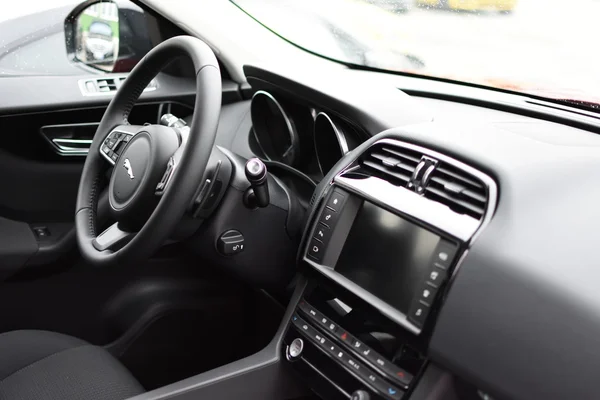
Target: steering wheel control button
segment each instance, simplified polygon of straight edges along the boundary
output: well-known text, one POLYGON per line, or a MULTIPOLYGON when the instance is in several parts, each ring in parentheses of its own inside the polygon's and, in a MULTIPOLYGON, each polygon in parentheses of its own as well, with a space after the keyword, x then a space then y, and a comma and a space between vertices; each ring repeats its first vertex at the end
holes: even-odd
POLYGON ((369 393, 363 390, 358 390, 354 392, 353 392, 351 396, 351 400, 370 400, 370 396, 369 393))
POLYGON ((292 341, 292 342, 288 348, 288 350, 287 355, 289 360, 294 360, 300 357, 304 347, 304 343, 302 339, 298 338, 297 338, 292 341))
POLYGON ((447 269, 452 263, 457 251, 457 246, 450 242, 445 240, 441 240, 438 244, 434 252, 433 261, 434 265, 440 267, 438 268, 447 269))
POLYGON ((167 163, 167 167, 161 179, 157 185, 155 190, 155 194, 157 195, 161 195, 163 193, 167 186, 172 175, 173 175, 175 164, 173 157, 171 157, 167 163))
POLYGON ((327 201, 326 207, 336 212, 340 212, 342 208, 346 198, 346 196, 339 191, 335 190, 329 198, 328 203, 327 201))
POLYGON ((309 246, 308 252, 308 256, 318 262, 321 262, 323 258, 324 244, 321 242, 313 238, 310 243, 309 246))
POLYGON ((114 148, 117 141, 117 140, 112 134, 106 141, 105 143, 106 145, 109 149, 113 149, 114 148))
POLYGON ((421 327, 423 326, 427 317, 429 313, 429 307, 426 305, 418 301, 414 301, 409 313, 408 317, 409 321, 415 324, 416 326, 421 327))
POLYGON ((223 233, 219 238, 217 242, 217 247, 220 253, 226 256, 229 256, 237 254, 243 251, 245 247, 243 235, 239 231, 235 230, 230 230, 223 233))

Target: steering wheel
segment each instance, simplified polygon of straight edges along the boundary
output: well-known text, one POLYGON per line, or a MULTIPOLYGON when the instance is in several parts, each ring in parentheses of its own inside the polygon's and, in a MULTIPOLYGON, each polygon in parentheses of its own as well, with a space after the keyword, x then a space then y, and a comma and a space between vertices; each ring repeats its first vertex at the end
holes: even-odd
POLYGON ((214 144, 221 106, 221 76, 216 58, 210 47, 200 40, 189 36, 180 36, 169 39, 152 49, 131 72, 111 101, 94 136, 83 170, 78 191, 75 219, 77 241, 82 255, 86 260, 95 265, 122 264, 147 258, 164 242, 181 219, 197 190, 206 168, 214 144), (135 126, 128 123, 128 116, 138 98, 149 83, 162 69, 174 60, 182 56, 191 58, 196 74, 196 96, 193 118, 188 130, 184 133, 162 125, 135 126), (108 188, 110 212, 117 222, 98 235, 96 212, 103 177, 113 160, 114 166, 108 188), (107 156, 106 138, 127 140, 123 150, 115 161, 107 156))

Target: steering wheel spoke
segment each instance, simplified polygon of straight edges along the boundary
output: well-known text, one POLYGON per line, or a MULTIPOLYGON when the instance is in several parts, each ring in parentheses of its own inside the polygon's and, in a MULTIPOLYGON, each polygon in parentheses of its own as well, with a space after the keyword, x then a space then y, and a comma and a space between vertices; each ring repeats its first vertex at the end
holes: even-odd
POLYGON ((166 189, 175 170, 176 164, 174 157, 170 157, 167 166, 163 175, 161 179, 158 183, 155 190, 155 195, 159 197, 162 196, 166 189))
POLYGON ((105 138, 100 147, 100 153, 111 165, 115 164, 126 145, 140 130, 143 126, 135 125, 130 125, 117 125, 105 138))
POLYGON ((99 251, 103 251, 107 250, 116 251, 123 247, 126 244, 135 236, 135 233, 129 232, 124 231, 119 228, 118 223, 115 223, 112 225, 99 235, 92 241, 94 248, 99 251))

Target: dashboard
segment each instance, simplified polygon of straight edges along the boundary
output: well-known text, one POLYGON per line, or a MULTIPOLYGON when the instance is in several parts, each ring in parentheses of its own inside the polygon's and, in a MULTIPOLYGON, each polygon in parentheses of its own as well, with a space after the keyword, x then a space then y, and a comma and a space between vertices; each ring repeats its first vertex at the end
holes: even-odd
POLYGON ((285 331, 282 355, 309 383, 312 389, 324 398, 414 398, 432 365, 439 367, 475 386, 474 398, 593 398, 594 366, 599 363, 600 298, 596 289, 597 264, 595 252, 600 199, 599 136, 588 131, 527 115, 404 93, 391 85, 367 83, 365 71, 345 71, 335 75, 285 72, 269 67, 245 66, 245 74, 255 93, 252 101, 224 107, 224 115, 237 116, 229 146, 243 156, 261 156, 273 174, 313 185, 297 192, 308 212, 297 258, 299 271, 309 280, 285 331))

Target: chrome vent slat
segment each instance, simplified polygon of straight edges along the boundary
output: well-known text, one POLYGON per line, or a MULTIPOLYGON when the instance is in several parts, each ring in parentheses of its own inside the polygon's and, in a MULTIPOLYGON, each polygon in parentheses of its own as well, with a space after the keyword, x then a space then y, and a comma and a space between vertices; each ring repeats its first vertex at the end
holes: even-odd
MULTIPOLYGON (((406 184, 410 181, 411 175, 402 172, 402 170, 389 168, 381 164, 374 161, 369 160, 363 161, 363 166, 377 171, 381 174, 376 174, 377 177, 381 175, 387 180, 387 178, 391 178, 402 181, 403 184, 406 184)), ((398 183, 390 182, 396 185, 398 183)))
POLYGON ((438 173, 446 175, 450 178, 447 179, 457 179, 467 184, 472 186, 476 189, 484 189, 484 185, 481 183, 469 178, 464 176, 464 174, 461 175, 462 172, 452 171, 449 166, 445 165, 443 166, 438 166, 437 171, 438 173))
POLYGON ((482 217, 485 211, 485 205, 479 206, 465 200, 459 199, 452 196, 446 191, 441 188, 437 188, 432 186, 427 187, 425 196, 439 202, 447 205, 453 210, 464 214, 468 214, 479 219, 482 217))
POLYGON ((404 159, 414 162, 415 166, 419 163, 420 160, 422 155, 418 153, 411 151, 403 149, 402 151, 396 150, 389 147, 383 147, 382 150, 404 159))
MULTIPOLYGON (((465 186, 461 186, 464 188, 456 193, 460 193, 463 195, 467 196, 475 201, 479 202, 485 205, 487 199, 485 195, 472 190, 465 186)), ((453 182, 438 176, 434 176, 431 178, 431 182, 434 182, 444 187, 453 184, 453 182)))
POLYGON ((370 156, 380 161, 385 167, 392 168, 397 168, 402 169, 406 171, 411 175, 417 165, 410 166, 403 161, 398 158, 389 157, 378 153, 372 153, 370 156))
POLYGON ((361 162, 361 166, 366 172, 385 180, 397 186, 406 186, 409 182, 420 159, 421 155, 413 151, 401 149, 395 149, 390 146, 374 146, 366 153, 361 162))
POLYGON ((475 218, 479 219, 483 218, 488 200, 488 194, 484 183, 474 176, 464 171, 446 163, 440 163, 436 169, 432 173, 429 184, 426 188, 425 193, 425 197, 444 203, 456 212, 469 215, 475 218))

